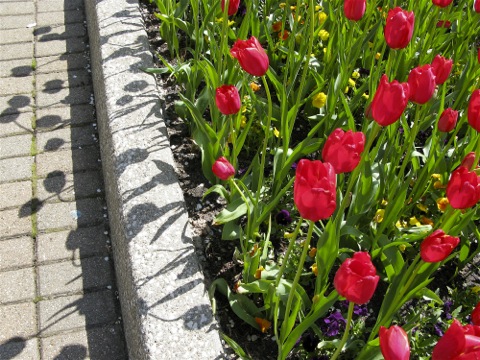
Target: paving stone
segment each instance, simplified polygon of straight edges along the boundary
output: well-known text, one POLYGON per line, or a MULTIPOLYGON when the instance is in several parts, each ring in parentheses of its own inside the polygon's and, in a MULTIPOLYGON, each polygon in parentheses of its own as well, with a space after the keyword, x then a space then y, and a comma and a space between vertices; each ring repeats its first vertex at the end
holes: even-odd
MULTIPOLYGON (((36 158, 37 168, 37 175, 42 178, 47 177, 49 173, 56 172, 70 173, 90 170, 95 170, 100 169, 101 165, 99 161, 100 157, 99 151, 97 147, 85 147, 87 148, 68 150, 63 150, 38 154, 36 158)), ((0 162, 0 170, 1 166, 1 159, 0 162)))
POLYGON ((83 53, 77 53, 75 54, 68 54, 52 56, 44 57, 37 59, 37 65, 36 70, 38 74, 43 73, 66 71, 69 71, 79 69, 85 69, 89 68, 89 59, 87 55, 83 53))
POLYGON ((104 214, 103 208, 104 204, 101 199, 82 199, 75 202, 47 203, 41 207, 37 214, 38 228, 40 230, 67 228, 87 227, 98 224, 104 220, 103 214, 104 214))
POLYGON ((74 174, 67 174, 57 171, 49 174, 43 179, 38 179, 37 186, 37 191, 38 197, 41 201, 50 202, 55 202, 62 201, 64 202, 71 201, 82 198, 99 196, 104 193, 104 187, 100 171, 96 171, 78 172, 74 174))
POLYGON ((126 359, 125 348, 123 341, 123 333, 120 327, 115 325, 106 327, 94 328, 70 333, 66 336, 62 334, 41 339, 41 343, 42 355, 44 359, 82 359, 86 358, 95 359, 121 360, 126 359))
POLYGON ((36 42, 36 49, 35 57, 41 57, 74 53, 79 53, 85 51, 87 41, 83 38, 72 38, 67 41, 61 40, 55 40, 43 42, 36 42))
POLYGON ((35 10, 34 4, 32 1, 19 4, 17 0, 14 4, 14 2, 3 3, 5 2, 0 3, 0 14, 2 14, 2 16, 11 15, 30 14, 34 14, 35 10))
MULTIPOLYGON (((108 237, 104 233, 104 225, 99 226, 79 229, 41 234, 37 235, 37 261, 41 263, 47 261, 72 259, 76 259, 98 255, 107 255, 107 243, 108 237)), ((1 242, 0 247, 1 250, 1 242)))
POLYGON ((31 178, 32 174, 32 169, 31 167, 33 163, 33 157, 23 157, 19 158, 0 159, 0 182, 7 182, 11 181, 27 179, 31 178))
POLYGON ((19 209, 11 209, 9 210, 4 210, 0 211, 0 229, 3 229, 0 233, 0 238, 4 238, 16 236, 26 235, 30 235, 32 227, 31 220, 29 216, 21 217, 19 215, 19 209))
MULTIPOLYGON (((38 266, 38 282, 40 295, 45 296, 57 294, 76 293, 86 290, 105 288, 113 285, 113 279, 109 262, 108 257, 92 257, 80 259, 71 260, 53 264, 38 266)), ((2 277, 2 273, 0 273, 0 280, 2 277)))
POLYGON ((2 118, 6 115, 17 114, 23 112, 31 112, 33 103, 30 93, 26 94, 21 94, 6 96, 0 96, 0 107, 1 111, 0 116, 0 123, 2 123, 6 120, 2 118))
POLYGON ((111 323, 117 319, 113 294, 111 291, 98 291, 100 292, 87 293, 83 295, 76 295, 61 297, 51 300, 46 300, 38 302, 39 308, 39 322, 42 336, 47 336, 56 332, 88 327, 95 325, 111 323))
POLYGON ((26 76, 24 77, 15 77, 4 79, 0 82, 0 96, 10 95, 17 94, 28 94, 32 92, 34 88, 33 83, 33 76, 26 76))
POLYGON ((69 1, 61 0, 45 0, 43 1, 39 1, 37 5, 37 11, 42 12, 61 11, 66 10, 83 9, 84 7, 83 0, 67 0, 69 1))
POLYGON ((23 338, 19 337, 17 338, 12 338, 1 344, 0 345, 0 359, 21 359, 36 360, 40 360, 40 357, 38 348, 37 339, 33 338, 33 339, 26 340, 23 338))
POLYGON ((18 206, 22 206, 30 200, 32 196, 32 186, 31 181, 20 181, 16 182, 0 184, 0 209, 4 209, 10 207, 18 206))
POLYGON ((23 59, 27 58, 30 59, 33 57, 33 44, 25 42, 26 43, 6 44, 0 44, 0 60, 4 60, 23 59))
POLYGON ((0 116, 0 133, 3 135, 12 135, 24 133, 33 133, 32 125, 33 113, 31 112, 25 112, 23 113, 19 113, 0 116))
POLYGON ((29 14, 19 15, 4 16, 1 17, 0 26, 0 30, 9 29, 26 28, 28 24, 29 25, 35 23, 35 18, 33 13, 29 14))
POLYGON ((91 73, 84 69, 78 70, 71 70, 67 72, 61 72, 41 74, 37 75, 36 79, 37 91, 38 92, 54 93, 58 91, 63 88, 70 88, 87 85, 91 84, 91 73))
POLYGON ((86 104, 90 103, 93 97, 93 90, 91 86, 87 86, 83 87, 80 87, 61 89, 55 93, 43 91, 37 93, 37 104, 39 108, 56 107, 67 105, 71 105, 86 104))
POLYGON ((76 105, 68 107, 64 106, 64 107, 41 109, 37 109, 37 120, 36 122, 37 130, 41 131, 54 129, 71 125, 89 124, 95 121, 95 107, 89 104, 83 104, 81 105, 76 105))
POLYGON ((82 23, 85 19, 85 15, 82 9, 77 10, 60 11, 42 12, 37 14, 37 25, 38 27, 50 25, 66 24, 75 23, 82 23))
POLYGON ((5 240, 0 240, 0 271, 16 267, 20 267, 29 266, 33 265, 34 256, 33 255, 33 240, 31 237, 23 236, 23 237, 5 240))
MULTIPOLYGON (((67 149, 74 148, 78 149, 90 145, 94 145, 98 142, 97 137, 98 136, 94 127, 86 125, 81 127, 67 127, 47 132, 42 132, 37 134, 37 148, 39 152, 48 151, 54 151, 62 149, 67 149)), ((1 137, 0 139, 0 145, 1 143, 1 137)))
MULTIPOLYGON (((9 305, 0 305, 0 330, 0 343, 15 337, 21 337, 26 338, 36 334, 36 325, 35 304, 32 302, 9 305)), ((25 359, 29 359, 27 356, 25 359)))
POLYGON ((10 157, 17 156, 23 156, 30 155, 31 151, 32 139, 32 134, 26 134, 24 135, 19 135, 0 138, 0 158, 10 157))
POLYGON ((5 303, 24 300, 33 300, 35 297, 35 280, 34 267, 29 268, 0 272, 0 303, 5 303))
POLYGON ((0 43, 5 44, 31 42, 33 41, 33 33, 32 29, 26 28, 21 28, 19 29, 14 29, 2 30, 0 33, 0 43))
MULTIPOLYGON (((4 61, 0 61, 0 77, 21 77, 31 75, 33 72, 32 65, 32 61, 31 57, 26 59, 8 60, 4 61)), ((6 80, 1 80, 4 81, 6 80)))
POLYGON ((35 33, 37 42, 44 42, 56 40, 64 40, 72 38, 83 37, 87 35, 86 28, 83 23, 73 23, 66 25, 49 25, 38 27, 36 28, 35 33))

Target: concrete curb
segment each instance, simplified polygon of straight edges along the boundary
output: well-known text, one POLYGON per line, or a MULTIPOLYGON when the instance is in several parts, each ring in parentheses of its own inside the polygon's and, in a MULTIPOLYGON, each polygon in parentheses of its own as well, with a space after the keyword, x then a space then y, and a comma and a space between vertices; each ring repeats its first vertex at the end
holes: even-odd
POLYGON ((194 251, 183 194, 176 176, 159 97, 154 78, 139 69, 151 67, 153 63, 137 0, 85 0, 96 106, 114 259, 128 351, 130 359, 221 359, 223 352, 217 324, 213 318, 198 260, 194 251))

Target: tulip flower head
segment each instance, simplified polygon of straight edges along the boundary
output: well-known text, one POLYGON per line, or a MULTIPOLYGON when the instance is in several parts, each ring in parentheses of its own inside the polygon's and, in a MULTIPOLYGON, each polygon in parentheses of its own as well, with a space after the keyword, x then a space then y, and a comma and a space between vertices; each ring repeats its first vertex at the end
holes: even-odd
POLYGON ((387 75, 384 74, 381 79, 378 87, 371 104, 367 112, 380 126, 387 126, 394 123, 400 118, 408 103, 409 93, 410 92, 408 83, 400 83, 395 80, 390 83, 389 84, 387 75))
POLYGON ((446 108, 442 113, 438 121, 438 130, 442 132, 448 132, 452 131, 455 127, 457 122, 458 116, 458 111, 454 110, 450 108, 446 108))
POLYGON ((294 202, 302 217, 307 220, 316 221, 330 217, 336 209, 336 175, 333 166, 328 163, 323 163, 318 160, 312 161, 305 159, 299 161, 296 170, 296 176, 294 184, 294 202))
POLYGON ((474 11, 478 13, 480 13, 480 0, 474 0, 474 11))
POLYGON ((360 305, 368 302, 373 295, 379 280, 379 276, 376 274, 376 270, 371 261, 370 255, 366 252, 355 252, 353 257, 348 259, 343 262, 334 277, 334 286, 338 293, 349 301, 360 305))
POLYGON ((269 60, 268 56, 257 39, 252 35, 248 40, 237 40, 230 50, 231 55, 238 60, 241 67, 248 73, 254 76, 263 76, 267 72, 269 65, 269 60))
POLYGON ((222 180, 228 180, 234 176, 235 174, 235 170, 233 166, 226 158, 222 156, 222 157, 218 158, 212 166, 212 171, 216 177, 217 177, 222 180))
POLYGON ((407 11, 403 10, 399 7, 389 10, 386 21, 384 32, 385 39, 388 46, 392 49, 402 49, 406 47, 411 40, 413 34, 414 28, 415 17, 413 11, 407 11))
POLYGON ((387 329, 381 325, 379 332, 380 349, 385 360, 408 360, 410 357, 410 347, 408 337, 406 333, 401 326, 394 325, 387 329))
POLYGON ((445 234, 443 230, 439 229, 428 236, 423 240, 420 246, 420 254, 423 261, 431 263, 443 261, 450 255, 453 250, 458 244, 460 240, 459 238, 445 234))
POLYGON ((452 0, 432 0, 432 3, 437 6, 442 8, 446 7, 452 3, 454 1, 452 0))
POLYGON ((435 76, 432 70, 431 65, 427 64, 415 68, 410 71, 408 78, 409 90, 409 100, 415 103, 420 104, 424 104, 430 100, 434 93, 436 84, 435 81, 435 76))
POLYGON ((440 339, 435 346, 432 353, 432 360, 465 360, 470 359, 472 360, 480 358, 480 327, 470 325, 462 326, 458 320, 454 319, 452 323, 445 333, 440 339))
POLYGON ((361 19, 363 16, 365 12, 366 8, 366 0, 345 0, 344 3, 344 11, 346 18, 353 21, 357 21, 361 19))
POLYGON ((474 167, 475 155, 476 155, 475 152, 470 152, 465 156, 460 165, 461 166, 463 166, 470 170, 473 170, 480 165, 480 163, 478 164, 474 167))
POLYGON ((473 128, 479 132, 480 132, 480 89, 476 89, 478 90, 474 90, 470 97, 467 114, 468 122, 473 128))
POLYGON ((365 144, 365 135, 361 132, 353 132, 351 129, 346 132, 339 128, 337 128, 330 134, 325 143, 323 148, 322 155, 323 160, 329 163, 334 167, 336 174, 344 173, 353 171, 360 161, 362 152, 363 152, 365 144))
POLYGON ((466 166, 460 166, 455 170, 454 170, 447 185, 446 191, 446 195, 452 207, 456 209, 466 209, 474 206, 480 199, 480 176, 473 171, 470 171, 466 166))
POLYGON ((241 107, 241 102, 239 93, 237 89, 234 85, 223 85, 216 89, 216 94, 215 101, 218 108, 221 113, 225 115, 237 114, 241 107))
MULTIPOLYGON (((232 16, 233 15, 237 12, 240 4, 240 0, 229 0, 228 5, 228 16, 232 16)), ((221 2, 221 6, 222 12, 224 11, 225 3, 226 0, 222 0, 221 2)))
POLYGON ((433 73, 435 76, 435 82, 438 86, 439 85, 443 84, 448 78, 451 72, 453 64, 453 60, 449 59, 446 59, 445 57, 438 55, 436 55, 431 64, 433 73))

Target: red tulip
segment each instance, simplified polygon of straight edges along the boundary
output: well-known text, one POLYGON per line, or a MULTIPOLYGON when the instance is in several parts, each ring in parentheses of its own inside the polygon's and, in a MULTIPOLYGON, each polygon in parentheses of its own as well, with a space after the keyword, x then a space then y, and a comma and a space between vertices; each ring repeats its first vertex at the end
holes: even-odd
POLYGON ((247 40, 237 40, 232 47, 230 51, 231 55, 236 58, 239 62, 241 67, 248 73, 255 76, 263 76, 267 72, 269 65, 269 60, 268 56, 257 39, 253 35, 247 40))
POLYGON ((437 6, 442 8, 446 7, 451 4, 453 0, 432 0, 432 3, 437 6))
POLYGON ((296 170, 296 176, 294 184, 294 202, 299 211, 301 216, 307 220, 316 221, 330 217, 336 209, 336 175, 333 166, 328 163, 323 163, 318 160, 312 161, 303 159, 299 161, 296 170))
POLYGON ((434 347, 432 355, 432 360, 474 360, 480 358, 480 327, 470 325, 462 326, 458 320, 454 319, 450 326, 434 347))
POLYGON ((431 65, 427 64, 422 66, 417 67, 411 70, 408 77, 408 82, 410 91, 409 94, 409 100, 418 104, 424 104, 430 100, 434 93, 436 84, 435 81, 435 76, 432 70, 431 65))
POLYGON ((347 19, 351 20, 356 21, 360 20, 363 16, 365 12, 366 8, 366 0, 345 0, 344 3, 344 12, 347 19))
MULTIPOLYGON (((476 155, 475 152, 470 152, 465 156, 460 165, 461 166, 463 166, 470 170, 474 170, 474 166, 475 156, 476 155)), ((480 164, 479 162, 475 168, 479 166, 480 164)))
POLYGON ((470 98, 468 108, 468 116, 467 114, 469 124, 476 130, 480 133, 480 89, 476 89, 478 90, 474 90, 470 98))
POLYGON ((223 85, 216 89, 216 96, 215 98, 216 104, 221 113, 225 115, 236 114, 240 110, 241 106, 241 102, 239 93, 236 87, 232 85, 223 85))
POLYGON ((442 113, 438 121, 438 130, 442 132, 448 132, 452 131, 455 127, 457 122, 458 116, 458 111, 454 110, 450 108, 446 108, 442 113))
POLYGON ((323 160, 329 163, 333 166, 336 173, 337 174, 353 171, 360 161, 362 151, 363 153, 365 142, 365 135, 361 132, 353 132, 351 129, 346 132, 339 128, 337 128, 330 134, 325 143, 323 148, 322 155, 323 160))
POLYGON ((390 83, 388 81, 388 77, 384 74, 381 79, 378 87, 373 99, 368 113, 380 126, 387 126, 397 121, 400 117, 408 104, 409 92, 409 87, 408 83, 400 83, 395 80, 390 83))
POLYGON ((437 28, 443 27, 444 28, 450 28, 452 23, 448 20, 439 20, 436 25, 437 28))
POLYGON ((396 7, 396 8, 389 10, 386 21, 386 25, 384 31, 384 35, 388 46, 393 49, 401 49, 406 47, 409 43, 412 37, 414 29, 414 25, 415 17, 413 11, 409 12, 401 9, 400 7, 396 7))
POLYGON ((439 229, 428 236, 423 240, 420 246, 420 254, 423 261, 431 263, 443 261, 450 255, 453 250, 458 244, 460 240, 459 238, 445 234, 443 230, 439 229))
MULTIPOLYGON (((240 2, 240 0, 229 0, 228 7, 228 16, 231 16, 235 14, 238 10, 240 2)), ((225 0, 222 0, 221 3, 221 7, 223 13, 225 5, 225 0)))
POLYGON ((379 334, 380 348, 383 356, 385 360, 408 360, 410 357, 410 349, 408 337, 404 329, 399 326, 395 325, 388 329, 382 326, 380 327, 379 334))
POLYGON ((433 73, 435 76, 435 81, 437 85, 440 85, 444 83, 448 78, 451 72, 453 64, 453 60, 449 59, 447 59, 439 55, 436 55, 431 64, 433 73))
POLYGON ((480 302, 479 302, 474 309, 471 314, 471 318, 472 322, 475 326, 480 326, 480 302))
POLYGON ((474 11, 478 13, 480 13, 480 0, 474 0, 474 11))
POLYGON ((376 274, 376 270, 371 261, 370 255, 366 252, 355 252, 352 258, 345 260, 337 271, 334 278, 334 286, 338 293, 349 301, 358 304, 363 304, 368 302, 372 297, 378 283, 380 277, 376 274))
POLYGON ((212 166, 212 171, 216 177, 217 177, 222 180, 228 180, 234 176, 235 174, 235 170, 231 163, 224 157, 223 156, 219 158, 218 158, 212 166))
POLYGON ((466 166, 461 166, 454 170, 446 187, 446 195, 452 207, 456 209, 465 209, 474 206, 480 199, 480 177, 474 171, 470 171, 466 166))

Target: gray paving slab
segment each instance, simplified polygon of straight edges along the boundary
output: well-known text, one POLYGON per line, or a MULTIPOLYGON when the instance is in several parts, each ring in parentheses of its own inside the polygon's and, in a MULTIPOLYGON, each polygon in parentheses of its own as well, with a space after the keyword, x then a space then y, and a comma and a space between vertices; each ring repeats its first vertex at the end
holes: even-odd
MULTIPOLYGON (((65 174, 76 172, 91 170, 97 170, 101 168, 100 155, 99 151, 97 147, 85 147, 87 148, 68 150, 63 150, 38 154, 36 158, 37 168, 37 175, 43 179, 53 172, 57 173, 61 172, 65 174)), ((0 170, 2 167, 2 160, 0 160, 0 170)), ((0 181, 2 176, 0 173, 0 181)))
POLYGON ((0 26, 0 30, 10 29, 25 28, 29 25, 35 23, 35 18, 33 13, 29 14, 17 15, 3 16, 1 17, 0 26))
MULTIPOLYGON (((30 75, 33 73, 32 64, 32 58, 24 58, 26 59, 21 59, 0 61, 0 77, 21 77, 30 75)), ((4 81, 10 81, 8 80, 1 80, 4 81)))
POLYGON ((0 359, 17 359, 40 360, 40 356, 38 348, 37 339, 34 338, 29 340, 19 337, 17 338, 12 338, 0 344, 0 359))
MULTIPOLYGON (((45 296, 61 294, 70 294, 77 293, 88 290, 105 288, 114 286, 109 257, 91 257, 65 261, 58 263, 43 265, 38 267, 38 276, 39 292, 41 296, 45 296)), ((2 274, 0 272, 0 280, 2 274)))
POLYGON ((56 11, 42 12, 37 14, 37 26, 39 27, 51 25, 67 24, 74 23, 82 23, 85 19, 85 15, 82 9, 74 10, 60 11, 56 11))
POLYGON ((81 37, 86 37, 86 30, 85 26, 82 21, 82 23, 73 23, 66 25, 50 25, 40 26, 36 28, 35 33, 37 42, 46 42, 54 40, 64 40, 72 38, 81 37))
POLYGON ((48 151, 53 151, 72 148, 81 149, 86 146, 98 144, 98 142, 96 129, 92 126, 84 125, 86 126, 74 127, 67 127, 47 132, 39 132, 37 135, 37 148, 39 152, 48 151))
POLYGON ((82 86, 84 87, 79 87, 60 89, 54 92, 46 90, 44 90, 37 92, 37 104, 39 108, 56 107, 61 107, 67 105, 73 105, 86 104, 90 103, 93 99, 93 90, 91 86, 82 86))
POLYGON ((83 53, 75 53, 73 54, 66 54, 43 57, 37 59, 37 65, 36 70, 38 74, 53 72, 60 72, 70 70, 85 69, 89 69, 89 63, 88 56, 83 53))
POLYGON ((95 115, 94 117, 95 110, 93 106, 89 104, 80 104, 82 105, 65 106, 56 108, 38 109, 37 114, 36 126, 38 131, 44 131, 67 126, 72 125, 91 124, 88 126, 93 126, 92 124, 95 120, 95 115))
POLYGON ((33 300, 35 297, 35 278, 34 267, 0 272, 0 304, 5 303, 22 301, 23 300, 33 300))
POLYGON ((33 104, 31 93, 26 93, 24 94, 20 94, 5 96, 0 96, 0 123, 2 123, 6 120, 2 118, 6 115, 17 114, 23 112, 32 112, 32 108, 33 104))
POLYGON ((13 29, 1 30, 0 35, 0 43, 5 44, 31 42, 33 41, 33 33, 32 29, 26 28, 20 28, 18 29, 13 29))
POLYGON ((35 53, 35 57, 43 57, 50 56, 67 54, 72 53, 80 53, 86 51, 86 42, 84 38, 72 38, 67 41, 61 40, 55 40, 40 42, 36 42, 35 53))
POLYGON ((0 137, 0 158, 12 157, 19 156, 26 156, 30 155, 31 151, 32 141, 32 134, 25 134, 23 135, 19 135, 4 137, 0 137))
POLYGON ((29 58, 27 59, 32 59, 33 55, 33 43, 23 42, 24 43, 6 44, 0 44, 0 60, 5 60, 24 59, 29 58))
POLYGON ((26 133, 33 133, 32 125, 33 113, 31 112, 23 112, 21 113, 11 114, 0 116, 0 134, 5 136, 26 133))
POLYGON ((35 7, 33 1, 24 2, 20 4, 18 3, 20 2, 15 2, 11 1, 13 2, 1 2, 0 5, 0 14, 2 14, 2 16, 10 15, 33 14, 34 14, 35 10, 35 7))
POLYGON ((88 358, 92 359, 119 360, 126 359, 124 345, 122 340, 123 334, 120 326, 106 326, 108 327, 93 328, 88 330, 84 330, 68 333, 68 337, 63 334, 40 339, 43 359, 62 359, 68 354, 72 360, 88 358))
POLYGON ((0 182, 7 182, 19 180, 30 179, 32 175, 32 171, 33 157, 20 157, 18 158, 0 159, 0 182))
POLYGON ((3 238, 13 237, 25 235, 30 235, 32 232, 32 226, 30 216, 19 216, 20 209, 11 209, 7 210, 0 210, 0 229, 3 229, 0 233, 0 239, 3 238))
POLYGON ((34 88, 33 83, 33 76, 27 76, 23 77, 12 77, 4 79, 0 82, 0 96, 12 95, 15 94, 24 94, 24 93, 28 94, 32 92, 34 88))
POLYGON ((66 202, 88 197, 94 197, 104 194, 102 177, 100 171, 87 171, 85 172, 78 172, 74 174, 65 174, 61 172, 52 172, 42 179, 39 178, 37 184, 37 195, 40 201, 45 202, 57 202, 59 201, 66 202))
POLYGON ((31 199, 32 195, 32 185, 31 181, 17 181, 19 182, 4 183, 0 185, 0 209, 5 209, 11 207, 19 207, 27 203, 31 199))
POLYGON ((16 337, 27 338, 36 334, 36 324, 35 303, 31 302, 26 302, 17 304, 5 305, 0 305, 0 327, 3 331, 0 331, 0 342, 4 342, 16 337))
POLYGON ((108 237, 105 233, 104 226, 100 225, 95 227, 81 228, 74 230, 56 232, 52 232, 44 234, 39 234, 37 238, 37 261, 40 263, 59 260, 76 259, 98 255, 106 256, 108 253, 108 237))
POLYGON ((17 238, 0 241, 0 271, 22 267, 32 266, 34 261, 33 244, 33 238, 26 236, 17 238))
POLYGON ((38 302, 39 308, 39 323, 41 335, 46 336, 53 335, 59 332, 76 329, 84 329, 91 326, 114 323, 117 319, 113 291, 100 291, 89 293, 82 295, 63 296, 50 300, 46 300, 38 302))
POLYGON ((77 9, 83 9, 84 5, 82 0, 71 0, 67 1, 61 0, 43 0, 39 1, 38 0, 37 9, 38 12, 44 12, 59 11, 77 9))
POLYGON ((58 72, 54 73, 38 74, 36 78, 37 91, 43 91, 47 93, 52 92, 56 92, 62 88, 70 88, 87 85, 91 84, 91 74, 85 69, 78 70, 73 70, 66 72, 58 72))
POLYGON ((74 229, 78 227, 86 227, 99 224, 104 221, 104 216, 105 211, 103 210, 104 204, 102 200, 94 198, 92 199, 82 199, 74 202, 46 203, 41 207, 37 214, 37 224, 40 231, 51 229, 71 228, 74 229))

